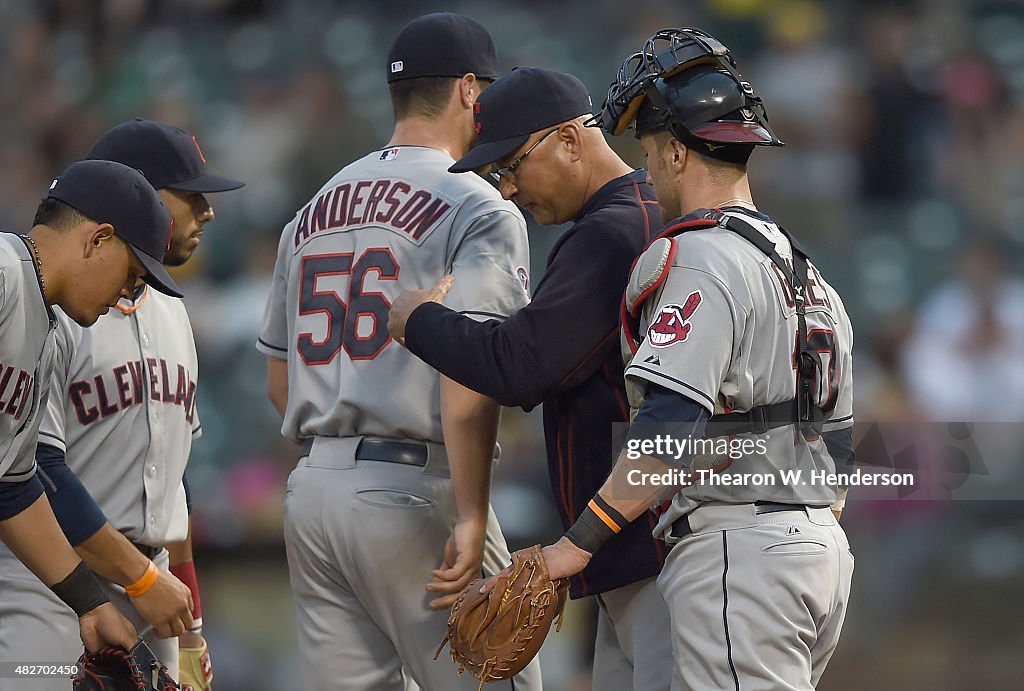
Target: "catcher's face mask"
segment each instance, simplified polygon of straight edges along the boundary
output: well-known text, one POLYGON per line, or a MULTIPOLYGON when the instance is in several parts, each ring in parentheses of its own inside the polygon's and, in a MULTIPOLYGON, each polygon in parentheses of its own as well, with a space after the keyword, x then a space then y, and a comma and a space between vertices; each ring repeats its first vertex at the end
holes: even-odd
POLYGON ((621 135, 634 121, 637 134, 654 129, 667 129, 683 141, 688 143, 695 137, 702 140, 732 144, 765 145, 782 146, 782 142, 769 127, 763 104, 751 85, 742 78, 728 49, 715 38, 697 28, 662 29, 648 39, 641 50, 624 61, 610 87, 599 118, 601 127, 611 135, 621 135))

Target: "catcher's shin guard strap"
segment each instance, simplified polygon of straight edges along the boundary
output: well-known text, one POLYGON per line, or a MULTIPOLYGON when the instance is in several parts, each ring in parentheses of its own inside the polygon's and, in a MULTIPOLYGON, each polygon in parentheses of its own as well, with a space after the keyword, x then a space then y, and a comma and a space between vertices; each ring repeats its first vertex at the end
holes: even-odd
POLYGON ((565 534, 565 537, 578 547, 593 554, 608 540, 620 531, 628 523, 621 514, 599 496, 595 495, 578 519, 565 534))
POLYGON ((107 603, 109 599, 92 573, 83 561, 64 579, 49 587, 55 595, 75 611, 76 615, 80 617, 101 605, 107 603))

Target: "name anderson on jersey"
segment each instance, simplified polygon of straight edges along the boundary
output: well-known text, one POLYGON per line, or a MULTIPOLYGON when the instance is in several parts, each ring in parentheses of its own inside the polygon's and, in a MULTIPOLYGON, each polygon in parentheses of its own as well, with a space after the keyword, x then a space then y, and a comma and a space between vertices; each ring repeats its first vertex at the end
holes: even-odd
POLYGON ((196 380, 190 377, 185 365, 177 364, 176 377, 172 384, 171 371, 166 360, 147 357, 144 368, 142 360, 130 361, 114 367, 110 373, 98 373, 90 380, 77 380, 71 383, 68 390, 68 395, 75 409, 78 420, 83 426, 90 424, 145 401, 144 381, 148 372, 149 398, 153 401, 184 407, 186 420, 191 423, 194 419, 196 399, 196 380))
POLYGON ((375 179, 344 182, 321 194, 302 209, 294 236, 294 246, 298 246, 311 235, 324 230, 334 230, 368 224, 389 228, 406 234, 418 243, 453 206, 450 202, 424 189, 415 189, 403 180, 375 179))
POLYGON ((33 390, 34 374, 24 370, 18 369, 16 378, 14 366, 0 364, 0 413, 11 415, 16 419, 20 420, 31 397, 33 390))

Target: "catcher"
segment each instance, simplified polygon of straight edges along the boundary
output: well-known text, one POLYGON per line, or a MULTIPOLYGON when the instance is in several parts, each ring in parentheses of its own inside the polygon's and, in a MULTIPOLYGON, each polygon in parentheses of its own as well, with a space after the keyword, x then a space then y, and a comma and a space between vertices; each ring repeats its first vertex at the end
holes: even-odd
MULTIPOLYGON (((611 86, 600 118, 603 129, 617 136, 632 124, 643 148, 666 228, 634 265, 623 306, 623 341, 629 363, 625 373, 633 417, 627 442, 609 478, 563 538, 532 556, 536 577, 519 592, 506 586, 510 570, 465 594, 449 625, 455 659, 472 659, 503 630, 525 633, 535 620, 548 617, 551 582, 580 572, 602 545, 662 497, 662 486, 644 480, 671 471, 681 480, 655 531, 672 547, 657 584, 670 614, 674 665, 672 689, 813 689, 836 647, 846 611, 854 562, 838 517, 846 492, 828 484, 785 484, 782 472, 799 469, 807 477, 835 472, 837 463, 852 463, 852 327, 839 296, 789 236, 753 203, 745 166, 754 147, 782 145, 769 126, 762 101, 740 74, 726 46, 697 29, 664 29, 648 39, 642 50, 628 58, 611 86), (655 434, 683 440, 726 442, 726 456, 703 458, 691 453, 653 454, 655 434), (465 604, 486 595, 485 613, 478 629, 466 625, 465 604), (504 604, 513 595, 521 605, 510 611, 504 604), (773 478, 772 482, 743 482, 754 476, 773 478)), ((492 652, 485 671, 518 665, 538 644, 518 645, 492 652)))

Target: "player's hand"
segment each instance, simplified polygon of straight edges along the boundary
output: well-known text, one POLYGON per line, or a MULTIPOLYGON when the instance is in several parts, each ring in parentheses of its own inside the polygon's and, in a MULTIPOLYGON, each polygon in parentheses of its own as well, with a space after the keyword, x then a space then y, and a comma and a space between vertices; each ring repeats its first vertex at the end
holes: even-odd
POLYGON ((454 282, 454 277, 448 273, 433 288, 425 290, 407 290, 402 292, 392 304, 388 319, 388 330, 391 336, 399 343, 404 346, 406 325, 410 316, 415 309, 426 302, 442 303, 454 282))
POLYGON ((443 594, 429 603, 432 610, 449 610, 457 599, 460 592, 473 580, 479 576, 481 569, 487 521, 485 516, 482 520, 461 520, 456 523, 451 535, 446 542, 443 562, 440 568, 432 572, 434 580, 426 586, 427 591, 443 594))
POLYGON ((592 558, 592 554, 578 547, 567 538, 562 536, 557 542, 542 549, 542 553, 551 579, 555 580, 573 576, 583 571, 592 558))
POLYGON ((145 594, 131 600, 138 612, 151 624, 159 637, 166 638, 177 636, 185 632, 193 623, 192 613, 193 602, 189 588, 174 575, 162 570, 156 582, 145 594))
POLYGON ((106 647, 122 647, 127 650, 135 644, 138 636, 133 626, 111 603, 107 602, 97 607, 84 615, 79 619, 81 638, 88 652, 95 652, 106 647))
MULTIPOLYGON (((578 574, 589 564, 592 554, 578 547, 566 538, 562 537, 555 543, 542 548, 542 553, 551 581, 569 577, 578 574)), ((487 579, 480 589, 480 593, 486 593, 492 589, 499 578, 495 576, 487 579)), ((511 575, 511 565, 504 570, 498 575, 511 575)))

